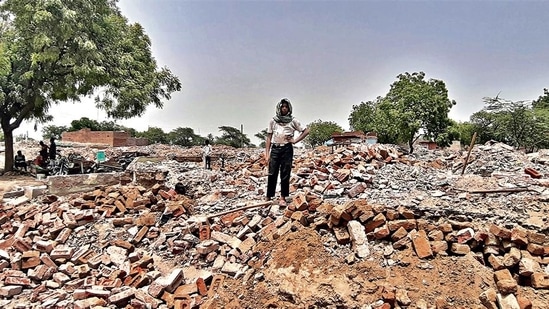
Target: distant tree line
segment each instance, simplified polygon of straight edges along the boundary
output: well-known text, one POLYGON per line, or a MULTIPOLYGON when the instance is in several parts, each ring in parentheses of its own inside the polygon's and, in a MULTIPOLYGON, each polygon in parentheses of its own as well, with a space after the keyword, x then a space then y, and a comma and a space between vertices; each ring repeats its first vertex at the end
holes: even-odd
MULTIPOLYGON (((449 118, 448 114, 451 108, 456 102, 448 98, 448 92, 443 81, 432 79, 426 80, 424 72, 400 74, 391 86, 387 95, 353 106, 348 119, 351 129, 377 133, 379 142, 393 144, 407 144, 412 152, 416 140, 421 136, 436 142, 441 146, 448 146, 453 140, 458 140, 464 145, 469 145, 474 132, 477 132, 477 143, 484 143, 490 140, 500 141, 529 152, 549 147, 549 92, 546 88, 537 100, 512 102, 498 97, 483 99, 484 108, 470 116, 470 121, 458 122, 449 118)), ((196 134, 192 128, 180 127, 166 133, 161 128, 151 127, 142 132, 118 125, 111 121, 98 122, 84 117, 79 120, 72 121, 70 126, 46 126, 43 130, 43 136, 45 140, 51 136, 60 137, 61 132, 79 130, 87 127, 95 131, 127 131, 131 136, 147 138, 151 143, 161 143, 185 146, 202 145, 207 138, 213 143, 238 147, 256 147, 245 134, 236 128, 228 126, 219 126, 220 136, 209 135, 204 137, 196 134)), ((305 146, 314 147, 325 144, 331 138, 333 133, 340 133, 344 131, 336 122, 319 119, 308 124, 310 133, 304 141, 305 146)), ((258 147, 264 147, 268 130, 264 129, 253 135, 261 141, 258 147)))
POLYGON ((221 136, 216 137, 210 134, 204 137, 196 134, 192 128, 185 128, 179 127, 169 132, 164 132, 163 129, 156 127, 150 127, 145 131, 140 132, 132 128, 125 127, 117 124, 113 121, 105 121, 99 122, 83 116, 81 119, 72 121, 70 126, 61 126, 51 125, 45 126, 42 130, 42 137, 46 140, 52 137, 60 139, 63 132, 77 131, 88 127, 92 131, 124 131, 128 133, 133 137, 148 139, 149 143, 155 143, 170 144, 184 146, 192 146, 203 145, 206 139, 210 140, 212 143, 226 145, 236 147, 255 147, 247 136, 234 127, 224 126, 219 127, 219 131, 221 132, 221 136))

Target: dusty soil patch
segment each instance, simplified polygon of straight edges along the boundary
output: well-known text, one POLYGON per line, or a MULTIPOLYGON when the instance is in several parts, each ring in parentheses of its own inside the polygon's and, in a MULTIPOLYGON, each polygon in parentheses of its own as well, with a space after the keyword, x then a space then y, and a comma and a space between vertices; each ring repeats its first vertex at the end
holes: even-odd
POLYGON ((29 175, 14 175, 12 176, 4 175, 0 177, 0 197, 2 197, 5 192, 9 192, 13 190, 18 187, 31 186, 35 186, 44 185, 45 181, 38 180, 34 177, 29 175))
MULTIPOLYGON (((257 248, 257 255, 263 257, 265 262, 263 266, 255 265, 259 274, 244 284, 239 280, 227 279, 216 303, 217 307, 250 308, 366 308, 365 305, 373 304, 384 298, 384 290, 406 291, 411 303, 411 308, 417 308, 418 304, 423 303, 440 308, 483 308, 478 298, 482 292, 491 287, 495 288, 492 268, 484 266, 471 255, 461 256, 438 256, 432 259, 422 260, 418 258, 411 248, 396 252, 392 257, 393 265, 388 267, 381 246, 373 248, 371 258, 349 265, 343 257, 334 257, 325 250, 320 234, 309 228, 297 228, 296 230, 273 242, 260 243, 257 248)), ((545 292, 522 287, 519 292, 525 295, 533 302, 534 308, 547 308, 548 303, 545 292)))

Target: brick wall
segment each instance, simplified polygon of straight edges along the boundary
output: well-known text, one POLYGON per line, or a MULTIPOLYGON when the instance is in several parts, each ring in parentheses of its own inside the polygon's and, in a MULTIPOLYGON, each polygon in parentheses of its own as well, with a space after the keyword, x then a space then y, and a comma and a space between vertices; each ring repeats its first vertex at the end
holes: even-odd
POLYGON ((65 142, 91 143, 94 144, 105 144, 109 145, 113 147, 130 146, 141 146, 148 145, 147 139, 139 138, 134 138, 130 136, 127 132, 121 131, 92 131, 86 128, 78 131, 68 132, 62 132, 62 141, 65 142))

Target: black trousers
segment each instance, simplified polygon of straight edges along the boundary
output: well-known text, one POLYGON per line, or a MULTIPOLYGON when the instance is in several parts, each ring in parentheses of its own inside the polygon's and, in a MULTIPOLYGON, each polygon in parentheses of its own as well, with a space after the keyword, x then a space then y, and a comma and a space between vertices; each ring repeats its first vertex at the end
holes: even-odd
POLYGON ((210 156, 206 156, 205 159, 205 168, 207 169, 211 169, 211 158, 210 156))
POLYGON ((293 160, 293 145, 289 143, 282 146, 273 146, 272 145, 270 155, 268 176, 267 193, 267 197, 270 198, 274 197, 279 173, 280 173, 281 195, 283 197, 289 197, 289 184, 293 160))

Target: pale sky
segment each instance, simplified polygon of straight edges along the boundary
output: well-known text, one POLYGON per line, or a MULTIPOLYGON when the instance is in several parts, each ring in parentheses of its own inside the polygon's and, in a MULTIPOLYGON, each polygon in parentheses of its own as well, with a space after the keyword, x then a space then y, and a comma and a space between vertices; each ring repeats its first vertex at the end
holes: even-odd
MULTIPOLYGON (((153 53, 159 65, 168 67, 181 79, 182 89, 161 109, 149 108, 143 117, 118 123, 143 131, 149 126, 160 127, 167 133, 178 127, 190 127, 199 135, 220 135, 218 126, 242 127, 253 143, 260 143, 253 135, 264 129, 273 115, 276 103, 282 98, 289 98, 295 108, 293 113, 304 125, 318 119, 336 122, 345 130, 349 129, 348 118, 353 106, 386 94, 398 75, 405 72, 426 72, 426 77, 444 81, 449 92, 449 98, 457 102, 450 112, 450 117, 459 121, 469 120, 469 116, 483 108, 482 97, 495 96, 514 101, 537 99, 549 85, 549 18, 549 1, 194 1, 172 0, 120 0, 119 7, 131 23, 140 22, 152 40, 153 53)), ((62 103, 52 110, 55 125, 69 125, 72 120, 86 117, 100 121, 106 120, 105 113, 96 111, 91 103, 62 103)), ((25 125, 14 133, 40 136, 40 132, 34 133, 31 125, 25 125)))

